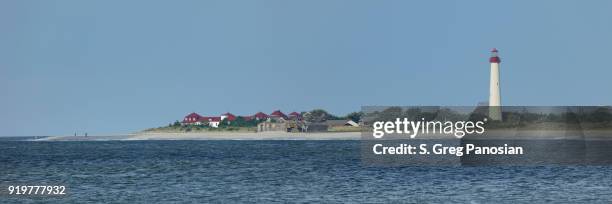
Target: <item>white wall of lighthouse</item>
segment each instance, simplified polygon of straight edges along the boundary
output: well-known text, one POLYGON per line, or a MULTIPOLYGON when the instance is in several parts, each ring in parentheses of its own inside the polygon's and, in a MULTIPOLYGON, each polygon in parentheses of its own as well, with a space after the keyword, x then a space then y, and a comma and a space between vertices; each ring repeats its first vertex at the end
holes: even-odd
POLYGON ((498 55, 498 51, 494 48, 491 52, 490 63, 490 83, 489 106, 489 118, 493 120, 502 120, 501 102, 500 89, 500 65, 501 61, 498 55))

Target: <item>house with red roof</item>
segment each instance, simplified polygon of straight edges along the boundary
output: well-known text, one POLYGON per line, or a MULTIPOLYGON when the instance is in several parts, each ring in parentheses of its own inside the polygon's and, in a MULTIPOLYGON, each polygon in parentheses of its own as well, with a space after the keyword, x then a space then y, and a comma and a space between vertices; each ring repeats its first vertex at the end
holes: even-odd
MULTIPOLYGON (((183 118, 182 125, 207 125, 211 127, 219 127, 220 123, 224 120, 231 121, 236 121, 237 116, 228 112, 225 113, 220 116, 203 116, 193 112, 183 118)), ((276 110, 269 115, 262 112, 258 112, 251 116, 240 116, 246 121, 256 120, 260 120, 274 119, 279 122, 285 121, 289 119, 302 121, 302 117, 300 113, 294 112, 290 113, 289 116, 285 115, 282 111, 276 110)))
POLYGON ((270 117, 276 119, 286 119, 288 118, 287 115, 286 115, 282 112, 280 110, 276 110, 270 114, 270 117))
POLYGON ((215 117, 208 117, 208 125, 211 127, 215 127, 215 128, 219 127, 219 125, 222 119, 220 118, 222 117, 218 117, 214 116, 215 117))
POLYGON ((293 112, 289 114, 289 119, 301 121, 302 119, 302 118, 301 114, 296 112, 293 112))
POLYGON ((183 125, 201 125, 203 121, 204 117, 194 112, 193 112, 184 117, 184 118, 182 122, 183 125))
POLYGON ((183 125, 208 125, 211 127, 218 127, 222 119, 218 116, 202 116, 196 113, 191 113, 184 117, 184 118, 182 122, 183 125))
POLYGON ((269 117, 268 115, 262 112, 260 112, 256 113, 254 116, 253 114, 254 119, 261 120, 268 119, 269 117))
POLYGON ((234 121, 236 118, 236 116, 228 112, 221 115, 221 120, 227 119, 229 121, 234 121))

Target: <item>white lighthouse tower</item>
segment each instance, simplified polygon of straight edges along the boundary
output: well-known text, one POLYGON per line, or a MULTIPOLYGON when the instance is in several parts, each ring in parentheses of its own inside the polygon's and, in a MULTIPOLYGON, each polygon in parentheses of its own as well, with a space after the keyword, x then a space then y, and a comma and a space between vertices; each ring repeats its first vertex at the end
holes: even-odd
POLYGON ((489 118, 493 120, 501 121, 502 119, 501 103, 500 94, 500 65, 501 61, 498 55, 498 49, 493 48, 491 52, 491 56, 489 60, 490 64, 490 85, 489 108, 489 118))

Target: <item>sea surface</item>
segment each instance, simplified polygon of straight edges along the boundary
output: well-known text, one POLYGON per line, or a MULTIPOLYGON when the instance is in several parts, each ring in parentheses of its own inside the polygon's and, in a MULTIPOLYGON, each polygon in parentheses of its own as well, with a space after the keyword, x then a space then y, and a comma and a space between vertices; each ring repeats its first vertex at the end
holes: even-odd
POLYGON ((482 166, 472 167, 370 167, 361 163, 359 141, 133 141, 39 142, 2 139, 0 145, 0 203, 15 203, 49 201, 60 203, 192 203, 271 203, 275 202, 364 203, 392 202, 409 203, 433 202, 438 203, 514 203, 518 202, 539 203, 551 202, 558 203, 612 203, 612 166, 552 166, 508 167, 482 166), (67 196, 18 196, 6 194, 8 185, 66 185, 67 196))

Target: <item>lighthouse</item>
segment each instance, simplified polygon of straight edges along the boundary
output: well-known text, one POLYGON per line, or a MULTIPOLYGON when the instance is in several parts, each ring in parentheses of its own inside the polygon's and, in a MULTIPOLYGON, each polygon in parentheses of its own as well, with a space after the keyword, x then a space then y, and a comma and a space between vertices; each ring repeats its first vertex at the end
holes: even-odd
POLYGON ((498 55, 498 50, 494 48, 491 51, 491 56, 489 60, 490 64, 490 84, 489 107, 489 118, 493 120, 501 121, 502 119, 501 103, 500 94, 500 65, 501 61, 498 55))

